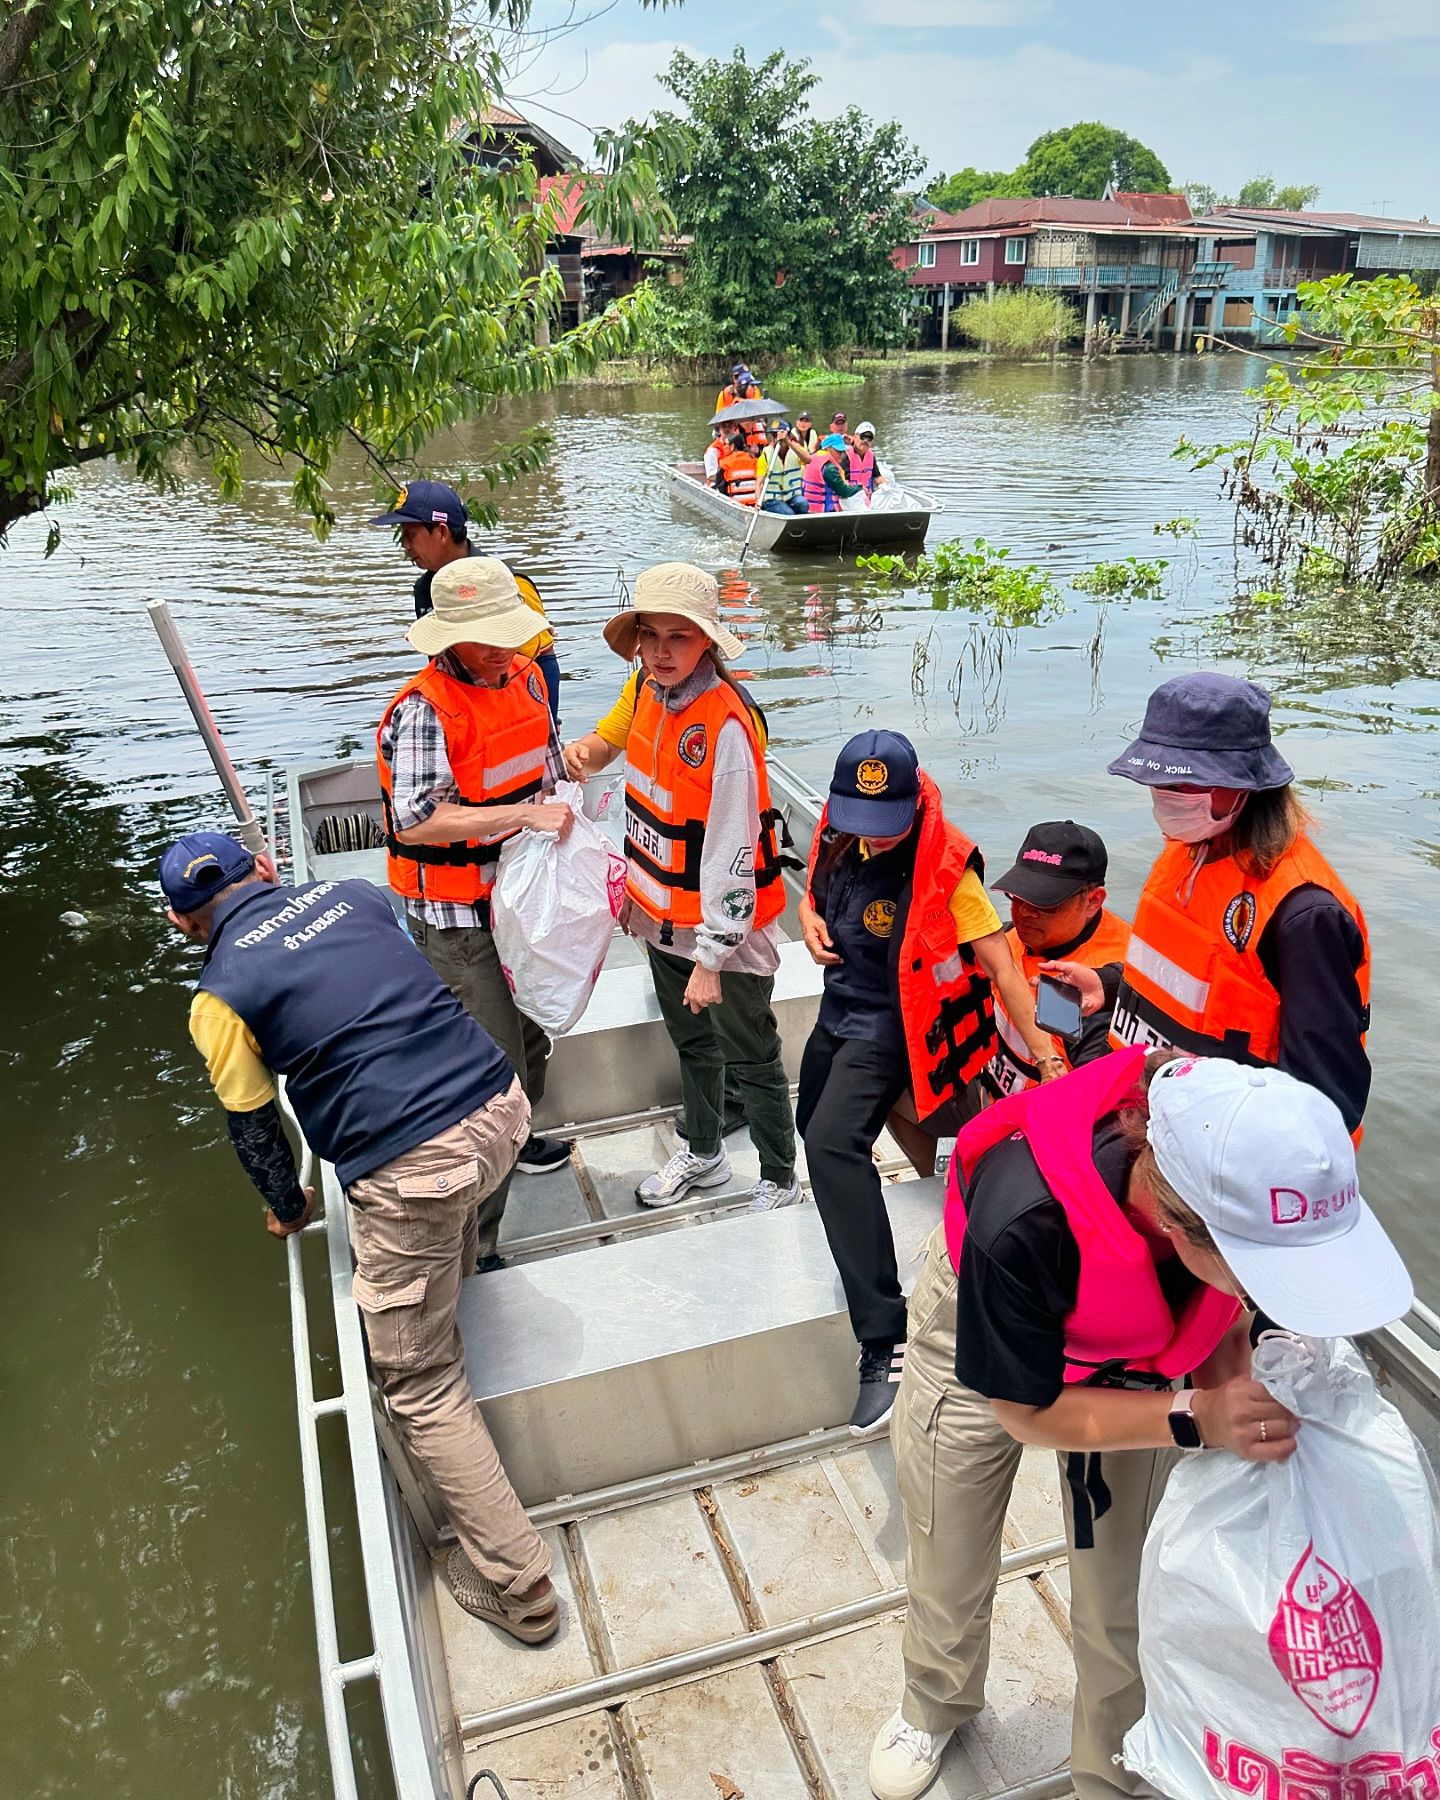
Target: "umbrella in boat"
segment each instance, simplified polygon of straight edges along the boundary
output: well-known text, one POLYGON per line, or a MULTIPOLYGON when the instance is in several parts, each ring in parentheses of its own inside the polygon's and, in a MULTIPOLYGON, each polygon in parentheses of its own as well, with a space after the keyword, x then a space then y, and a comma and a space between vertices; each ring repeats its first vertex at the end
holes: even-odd
POLYGON ((788 407, 771 399, 763 398, 741 400, 719 411, 710 421, 711 426, 782 415, 788 413, 788 407))

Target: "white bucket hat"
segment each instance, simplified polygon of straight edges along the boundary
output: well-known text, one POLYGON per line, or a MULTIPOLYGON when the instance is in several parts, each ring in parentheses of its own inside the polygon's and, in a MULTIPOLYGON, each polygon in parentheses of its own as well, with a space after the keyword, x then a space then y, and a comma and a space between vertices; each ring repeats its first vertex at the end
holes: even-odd
POLYGON ((1359 1192, 1353 1146, 1335 1103, 1313 1087, 1277 1069, 1244 1066, 1219 1058, 1190 1058, 1165 1065, 1150 1084, 1148 1138, 1161 1174, 1205 1224, 1223 1258, 1253 1302, 1283 1329, 1315 1337, 1346 1336, 1376 1329, 1408 1312, 1414 1297, 1411 1279, 1395 1247, 1359 1192))
POLYGON ((435 573, 431 587, 433 611, 416 620, 407 634, 409 643, 423 655, 433 657, 457 644, 470 643, 496 648, 519 649, 546 627, 545 618, 521 598, 514 576, 504 563, 495 557, 463 557, 448 564, 435 573))
POLYGON ((631 607, 609 619, 604 628, 603 637, 615 653, 628 661, 636 657, 640 615, 645 614, 671 614, 696 623, 727 660, 741 654, 743 643, 719 621, 719 587, 714 577, 697 566, 680 562, 665 562, 644 570, 635 581, 631 607))

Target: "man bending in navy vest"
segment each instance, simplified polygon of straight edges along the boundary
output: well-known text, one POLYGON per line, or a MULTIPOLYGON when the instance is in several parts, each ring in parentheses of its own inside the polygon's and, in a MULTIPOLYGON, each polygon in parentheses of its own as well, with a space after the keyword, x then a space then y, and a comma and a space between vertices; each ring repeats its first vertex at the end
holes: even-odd
POLYGON ((302 1189, 276 1103, 278 1075, 312 1150, 333 1166, 351 1205, 356 1271, 353 1284, 377 1376, 406 1442, 442 1496, 459 1540, 445 1571, 459 1605, 529 1644, 553 1637, 560 1619, 549 1554, 507 1479, 468 1385, 456 1312, 462 1276, 475 1265, 481 1209, 509 1173, 529 1130, 530 1107, 506 1057, 449 991, 400 927, 385 896, 366 880, 317 881, 298 889, 279 886, 274 864, 223 834, 202 832, 181 839, 161 857, 160 879, 176 929, 207 948, 189 1019, 242 1165, 267 1202, 267 1230, 281 1239, 303 1229, 313 1210, 313 1191, 302 1189))

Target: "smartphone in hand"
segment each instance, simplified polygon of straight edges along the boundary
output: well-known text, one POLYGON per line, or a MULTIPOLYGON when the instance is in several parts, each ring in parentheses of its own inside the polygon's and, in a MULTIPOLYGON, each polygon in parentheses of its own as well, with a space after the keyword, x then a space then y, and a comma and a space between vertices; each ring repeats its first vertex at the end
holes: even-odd
POLYGON ((1079 991, 1071 984, 1053 976, 1041 974, 1038 979, 1035 1006, 1036 1023, 1039 1028, 1066 1041, 1072 1041, 1080 1036, 1082 1025, 1082 1009, 1079 991))

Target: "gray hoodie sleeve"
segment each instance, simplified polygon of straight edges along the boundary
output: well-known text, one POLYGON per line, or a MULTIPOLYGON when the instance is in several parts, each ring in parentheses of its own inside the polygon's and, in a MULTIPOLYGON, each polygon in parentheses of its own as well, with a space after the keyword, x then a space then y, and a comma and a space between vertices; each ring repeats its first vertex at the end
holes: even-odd
POLYGON ((759 834, 758 776, 748 733, 738 720, 730 719, 721 727, 715 744, 711 802, 700 863, 700 894, 702 919, 695 932, 695 960, 708 970, 719 971, 748 936, 753 926, 756 901, 754 850, 759 834))

